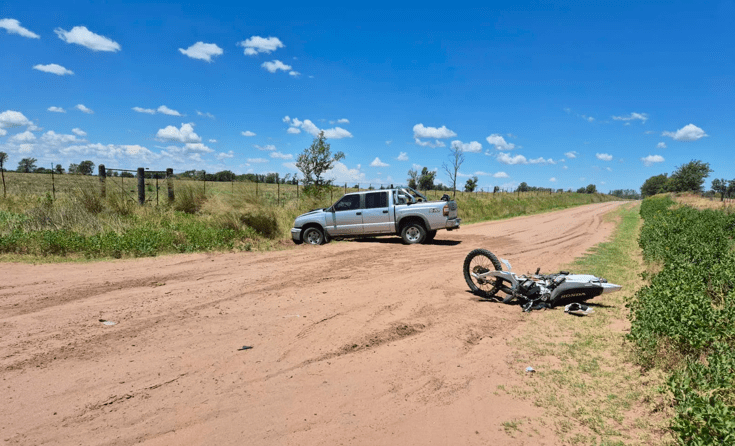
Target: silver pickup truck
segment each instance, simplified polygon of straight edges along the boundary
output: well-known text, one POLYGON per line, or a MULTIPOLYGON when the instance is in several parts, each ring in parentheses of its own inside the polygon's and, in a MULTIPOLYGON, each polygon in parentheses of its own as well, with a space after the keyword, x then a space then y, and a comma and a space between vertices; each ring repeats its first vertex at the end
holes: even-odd
POLYGON ((322 209, 317 209, 296 217, 291 233, 294 243, 299 244, 304 242, 315 245, 322 244, 331 237, 360 237, 384 235, 399 235, 407 245, 432 241, 439 229, 453 230, 459 228, 461 220, 458 216, 457 202, 450 200, 448 195, 444 195, 441 201, 429 201, 424 195, 409 187, 400 187, 395 189, 381 190, 370 190, 361 192, 346 194, 330 207, 322 209))

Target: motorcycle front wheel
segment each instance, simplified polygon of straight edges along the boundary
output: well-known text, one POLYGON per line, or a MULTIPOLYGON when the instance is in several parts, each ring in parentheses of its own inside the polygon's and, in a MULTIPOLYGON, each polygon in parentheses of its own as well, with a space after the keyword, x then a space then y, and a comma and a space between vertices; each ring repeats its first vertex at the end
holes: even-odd
POLYGON ((496 296, 503 281, 498 278, 485 281, 472 276, 471 273, 480 274, 493 270, 501 271, 502 267, 500 262, 496 256, 488 250, 484 249, 475 249, 468 254, 464 260, 463 269, 464 277, 466 282, 473 293, 485 299, 503 300, 496 296))

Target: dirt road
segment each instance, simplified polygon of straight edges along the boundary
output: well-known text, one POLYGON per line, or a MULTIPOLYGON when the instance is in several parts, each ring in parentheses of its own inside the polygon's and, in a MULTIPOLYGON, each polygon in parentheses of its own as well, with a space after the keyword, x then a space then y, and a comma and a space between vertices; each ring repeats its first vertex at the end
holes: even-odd
POLYGON ((2 444, 299 445, 557 444, 550 431, 514 438, 505 433, 502 423, 513 418, 542 415, 541 409, 495 390, 524 379, 506 342, 530 318, 543 316, 543 312, 523 314, 518 307, 480 301, 468 292, 460 267, 467 252, 482 246, 511 261, 515 272, 553 271, 608 237, 614 226, 601 218, 620 203, 601 203, 551 213, 465 226, 454 232, 440 231, 433 245, 403 246, 397 237, 306 246, 271 253, 202 254, 80 264, 0 264, 0 437, 2 444), (100 320, 115 321, 116 325, 106 326, 100 320))

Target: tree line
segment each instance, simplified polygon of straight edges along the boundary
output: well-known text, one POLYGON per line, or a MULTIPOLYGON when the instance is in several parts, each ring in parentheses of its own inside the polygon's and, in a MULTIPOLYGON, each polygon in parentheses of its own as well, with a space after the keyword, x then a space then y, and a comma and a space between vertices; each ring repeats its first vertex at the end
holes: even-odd
MULTIPOLYGON (((666 173, 653 176, 647 179, 641 187, 641 196, 646 197, 666 192, 688 192, 701 194, 705 193, 704 187, 705 179, 713 172, 709 164, 700 160, 693 160, 678 167, 670 176, 666 173)), ((721 199, 735 195, 735 179, 731 180, 727 180, 722 178, 712 180, 710 194, 720 194, 721 199)))

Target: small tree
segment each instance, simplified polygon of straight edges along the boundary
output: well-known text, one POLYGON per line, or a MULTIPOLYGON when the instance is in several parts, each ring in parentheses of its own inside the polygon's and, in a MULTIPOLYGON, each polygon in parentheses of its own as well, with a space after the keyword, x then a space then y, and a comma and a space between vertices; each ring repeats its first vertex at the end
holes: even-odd
POLYGON ((340 151, 332 155, 330 144, 326 143, 326 138, 322 130, 318 136, 314 139, 310 147, 304 150, 297 158, 296 166, 302 173, 305 186, 315 185, 318 189, 325 185, 331 184, 331 179, 324 180, 323 175, 333 167, 334 163, 344 158, 344 153, 340 151))
POLYGON ((729 180, 726 192, 728 198, 730 198, 734 193, 735 195, 735 179, 733 180, 729 180))
POLYGON ((711 187, 712 189, 715 193, 719 193, 721 196, 721 201, 723 201, 728 188, 727 180, 723 179, 715 179, 712 181, 712 185, 711 187))
POLYGON ((65 171, 61 164, 56 164, 55 169, 54 168, 55 173, 60 174, 64 174, 65 171))
POLYGON ((419 174, 418 173, 415 169, 410 169, 408 172, 408 187, 412 188, 413 189, 417 189, 418 187, 419 174))
POLYGON ((436 171, 429 171, 427 167, 423 167, 418 182, 419 189, 424 191, 429 190, 434 190, 434 182, 436 175, 436 171))
POLYGON ((474 192, 477 187, 478 183, 478 177, 476 176, 471 177, 473 178, 468 179, 465 185, 465 192, 474 192))
POLYGON ((453 198, 456 194, 456 183, 458 171, 465 159, 462 149, 461 143, 457 142, 452 144, 450 148, 449 158, 450 158, 451 165, 448 165, 444 162, 442 166, 445 171, 449 177, 449 178, 452 183, 453 198))
POLYGON ((671 176, 668 185, 668 190, 674 192, 694 192, 701 193, 703 190, 703 186, 705 179, 712 171, 709 164, 698 160, 693 160, 688 163, 679 166, 671 176))
POLYGON ((580 188, 576 190, 576 193, 586 193, 586 188, 584 187, 580 187, 580 188))
POLYGON ((24 173, 28 173, 32 172, 36 169, 36 165, 37 159, 33 158, 25 158, 20 161, 18 165, 17 172, 24 173))
POLYGON ((597 192, 596 187, 594 184, 590 184, 586 187, 585 192, 588 194, 592 194, 597 192))
POLYGON ((529 187, 527 183, 525 182, 521 182, 518 187, 517 190, 519 192, 525 192, 529 191, 529 187))
POLYGON ((95 165, 92 161, 86 160, 78 164, 77 167, 76 173, 78 174, 85 175, 92 175, 94 170, 95 165))
POLYGON ((659 175, 653 176, 647 179, 641 187, 641 194, 643 198, 661 193, 667 191, 667 186, 669 181, 668 174, 664 173, 659 175))

